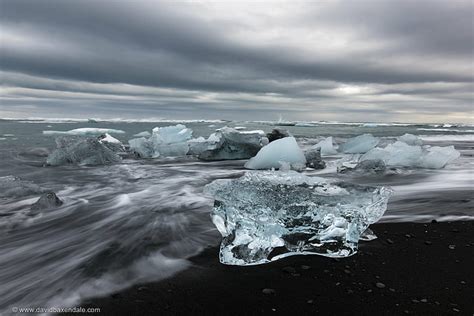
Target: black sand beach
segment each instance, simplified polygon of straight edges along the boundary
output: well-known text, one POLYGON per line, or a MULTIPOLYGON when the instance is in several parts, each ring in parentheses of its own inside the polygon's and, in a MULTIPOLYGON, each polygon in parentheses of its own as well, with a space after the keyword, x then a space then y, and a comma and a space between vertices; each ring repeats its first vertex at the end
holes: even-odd
POLYGON ((82 303, 83 307, 101 307, 101 315, 187 315, 214 314, 231 315, 276 314, 369 315, 474 315, 474 221, 463 222, 434 222, 427 224, 404 223, 396 224, 375 224, 372 228, 379 238, 370 242, 363 242, 357 254, 349 258, 335 259, 318 256, 293 256, 270 264, 245 267, 228 266, 218 263, 218 248, 208 249, 192 260, 194 266, 164 281, 136 286, 108 297, 90 300, 82 303))

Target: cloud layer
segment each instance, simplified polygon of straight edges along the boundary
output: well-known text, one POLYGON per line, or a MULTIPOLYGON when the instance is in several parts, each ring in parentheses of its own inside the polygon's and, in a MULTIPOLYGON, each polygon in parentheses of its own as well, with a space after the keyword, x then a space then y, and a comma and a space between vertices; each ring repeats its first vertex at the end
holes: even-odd
POLYGON ((52 0, 34 1, 10 0, 0 2, 1 70, 0 116, 45 116, 53 111, 59 116, 144 117, 250 119, 276 119, 280 113, 287 119, 359 121, 416 121, 421 122, 472 121, 473 91, 473 5, 471 1, 347 1, 230 3, 218 2, 100 1, 72 1, 52 0))

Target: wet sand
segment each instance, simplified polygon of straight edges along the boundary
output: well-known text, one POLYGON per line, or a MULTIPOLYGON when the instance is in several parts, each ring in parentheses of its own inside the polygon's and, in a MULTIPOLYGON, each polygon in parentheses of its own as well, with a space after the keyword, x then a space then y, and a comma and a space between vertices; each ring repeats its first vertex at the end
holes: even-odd
POLYGON ((82 307, 101 307, 101 315, 217 315, 289 314, 300 315, 313 314, 334 315, 474 315, 474 221, 461 222, 378 224, 370 226, 379 238, 373 241, 361 243, 359 252, 350 258, 334 259, 317 256, 293 256, 270 264, 245 267, 228 266, 218 263, 218 248, 210 248, 192 259, 192 267, 168 279, 154 283, 138 285, 107 297, 89 300, 81 303, 82 307))

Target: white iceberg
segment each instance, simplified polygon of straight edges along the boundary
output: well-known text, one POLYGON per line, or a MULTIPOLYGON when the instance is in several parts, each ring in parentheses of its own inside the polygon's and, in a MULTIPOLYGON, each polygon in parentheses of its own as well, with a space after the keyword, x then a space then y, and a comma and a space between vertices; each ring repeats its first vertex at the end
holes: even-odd
POLYGON ((192 136, 192 130, 181 124, 174 125, 176 126, 158 127, 154 128, 150 137, 148 138, 143 137, 129 140, 130 150, 136 153, 140 158, 175 157, 184 156, 189 152, 189 146, 187 142, 192 136))
POLYGON ((411 134, 407 133, 403 135, 399 137, 398 136, 398 140, 405 143, 409 145, 416 145, 420 146, 423 145, 423 141, 418 136, 411 134))
POLYGON ((306 161, 305 154, 298 145, 294 137, 285 137, 272 142, 260 149, 256 156, 251 158, 245 165, 245 168, 250 169, 269 169, 273 168, 278 169, 284 164, 288 164, 293 165, 299 168, 306 165, 306 161))
POLYGON ((377 146, 379 139, 370 134, 363 134, 356 137, 352 138, 348 140, 343 144, 339 145, 339 150, 345 153, 358 154, 365 153, 377 146))
POLYGON ((316 149, 319 148, 321 148, 321 155, 325 156, 338 154, 337 153, 337 151, 333 144, 333 137, 331 136, 332 137, 328 137, 314 145, 310 148, 316 149))
POLYGON ((442 168, 447 164, 458 158, 460 154, 453 146, 441 147, 428 147, 422 148, 421 146, 413 145, 409 145, 402 141, 398 141, 383 148, 374 148, 362 156, 361 155, 360 161, 369 160, 382 160, 387 166, 410 167, 423 168, 438 169, 442 168))
POLYGON ((108 133, 109 134, 122 134, 126 133, 122 130, 115 129, 99 128, 77 128, 79 129, 75 129, 67 131, 43 131, 44 136, 45 135, 54 135, 52 136, 59 135, 81 136, 97 136, 99 135, 108 133))
POLYGON ((110 149, 115 152, 125 152, 125 148, 121 141, 115 138, 107 133, 105 133, 105 134, 98 137, 99 141, 110 149))
POLYGON ((104 143, 121 144, 123 144, 120 141, 109 134, 107 133, 106 133, 100 137, 99 138, 100 142, 104 143))
POLYGON ((292 255, 303 254, 314 254, 332 257, 347 257, 357 252, 359 240, 370 224, 379 220, 386 210, 388 200, 392 193, 391 189, 384 187, 360 186, 342 182, 333 182, 319 177, 309 177, 293 171, 285 172, 252 171, 237 179, 224 179, 216 180, 205 187, 205 192, 213 196, 215 200, 211 219, 223 237, 221 244, 219 257, 221 263, 233 265, 249 265, 262 264, 292 255))

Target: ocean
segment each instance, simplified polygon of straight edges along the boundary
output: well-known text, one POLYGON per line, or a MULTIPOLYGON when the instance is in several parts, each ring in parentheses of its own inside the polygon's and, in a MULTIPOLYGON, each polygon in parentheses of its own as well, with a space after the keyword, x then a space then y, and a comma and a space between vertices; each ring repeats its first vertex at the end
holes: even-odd
POLYGON ((12 306, 31 307, 75 306, 84 298, 106 295, 137 283, 155 281, 168 277, 191 265, 187 259, 198 254, 205 248, 219 244, 220 236, 209 218, 213 200, 203 194, 203 186, 216 179, 238 177, 245 173, 244 160, 204 162, 192 157, 152 159, 125 159, 120 163, 103 166, 81 166, 71 165, 55 167, 45 166, 46 155, 56 148, 55 137, 43 131, 66 131, 84 127, 113 129, 125 132, 112 135, 124 143, 136 134, 154 128, 182 123, 193 130, 193 137, 208 136, 220 127, 227 126, 269 132, 276 126, 290 130, 302 148, 309 147, 325 137, 332 136, 337 144, 357 135, 369 133, 381 139, 381 144, 392 142, 398 137, 406 133, 417 135, 428 145, 445 146, 454 145, 462 156, 442 169, 401 169, 396 173, 380 176, 365 174, 340 174, 336 172, 336 163, 344 154, 324 157, 328 167, 321 170, 306 170, 306 174, 339 179, 360 184, 383 185, 392 187, 395 193, 381 222, 416 222, 474 220, 473 190, 474 186, 474 126, 458 124, 394 124, 318 122, 260 122, 207 120, 191 121, 168 121, 32 119, 26 120, 0 119, 0 177, 15 176, 56 193, 64 202, 63 206, 47 211, 31 211, 29 206, 38 199, 38 195, 18 196, 0 196, 0 313, 9 314, 12 306))

